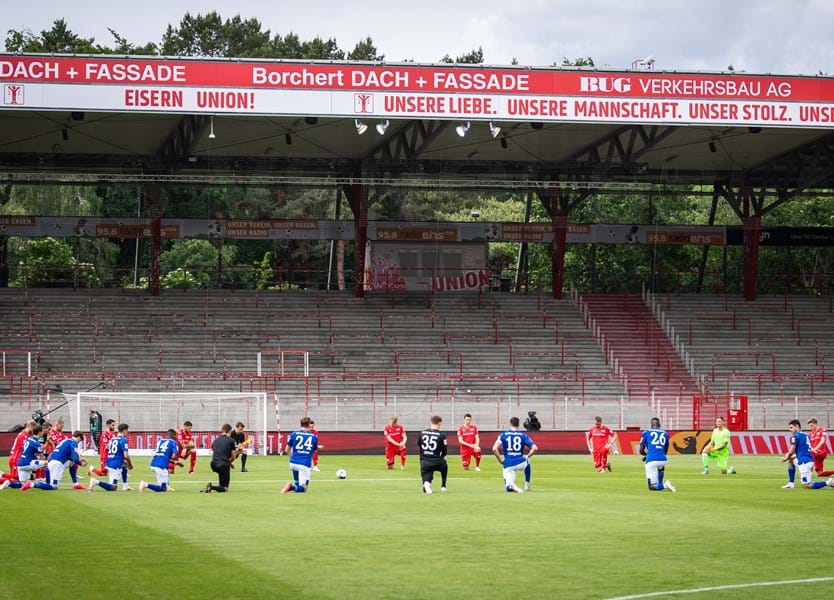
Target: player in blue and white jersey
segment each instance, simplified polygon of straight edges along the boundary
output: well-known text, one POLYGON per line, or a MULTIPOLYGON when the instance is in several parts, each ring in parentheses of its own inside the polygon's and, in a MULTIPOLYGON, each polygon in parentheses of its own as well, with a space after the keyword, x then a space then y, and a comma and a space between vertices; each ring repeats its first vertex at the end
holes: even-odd
POLYGON ((106 463, 107 473, 107 482, 100 481, 92 477, 87 490, 92 491, 97 485, 108 491, 113 491, 117 490, 119 481, 123 480, 123 490, 127 491, 131 489, 123 479, 122 475, 123 469, 132 469, 133 467, 131 459, 129 455, 127 435, 129 428, 127 424, 122 423, 118 427, 118 435, 108 442, 107 451, 108 451, 106 463))
POLYGON ((281 491, 281 493, 295 492, 302 493, 306 492, 310 482, 310 475, 313 456, 318 447, 318 437, 310 430, 312 422, 309 417, 303 417, 300 422, 301 428, 291 433, 287 441, 286 451, 290 453, 290 468, 293 480, 288 482, 281 491))
POLYGON ((139 491, 144 492, 147 488, 155 492, 164 492, 168 490, 169 474, 169 464, 175 457, 179 455, 180 449, 177 439, 177 431, 170 428, 167 432, 168 438, 163 438, 158 441, 150 462, 150 468, 156 474, 157 484, 150 484, 145 481, 140 481, 139 491))
POLYGON ((795 474, 794 465, 799 469, 801 485, 806 489, 821 489, 827 487, 834 487, 834 479, 829 479, 825 482, 813 482, 813 474, 814 462, 809 435, 801 430, 801 422, 796 419, 789 421, 789 429, 791 433, 789 450, 782 459, 782 462, 790 462, 789 475, 791 488, 795 474))
POLYGON ((17 463, 18 481, 5 480, 0 486, 0 490, 9 487, 16 489, 28 489, 33 486, 29 479, 33 478, 33 473, 45 467, 47 463, 43 458, 45 450, 40 439, 43 429, 40 425, 35 425, 23 442, 17 463))
POLYGON ((538 448, 530 437, 524 432, 519 430, 520 419, 514 416, 510 420, 510 428, 500 434, 493 446, 492 451, 503 468, 502 472, 506 492, 521 492, 525 491, 515 484, 516 475, 517 471, 525 471, 525 490, 531 490, 530 483, 531 473, 530 458, 538 448), (523 453, 525 448, 528 448, 527 454, 523 453))
MULTIPOLYGON (((79 456, 78 445, 83 441, 83 433, 75 430, 71 438, 65 439, 58 443, 53 452, 49 455, 47 464, 48 474, 48 480, 44 482, 29 483, 28 488, 25 484, 21 491, 34 487, 45 491, 58 490, 65 470, 77 466, 86 466, 87 461, 79 456)), ((72 489, 84 489, 84 486, 76 482, 72 489)))
POLYGON ((661 491, 668 490, 672 492, 677 491, 670 480, 664 481, 665 467, 667 460, 667 454, 669 446, 669 434, 661 428, 660 419, 652 418, 650 424, 650 428, 642 432, 639 450, 645 461, 645 470, 649 491, 661 491))

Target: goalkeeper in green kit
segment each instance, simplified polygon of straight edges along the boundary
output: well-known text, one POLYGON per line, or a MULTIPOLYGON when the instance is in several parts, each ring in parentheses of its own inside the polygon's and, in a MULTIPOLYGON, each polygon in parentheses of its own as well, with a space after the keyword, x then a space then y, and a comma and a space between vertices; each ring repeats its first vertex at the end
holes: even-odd
POLYGON ((701 475, 708 475, 710 463, 715 460, 722 474, 736 474, 735 468, 728 466, 730 451, 730 442, 731 432, 726 428, 724 418, 716 417, 716 428, 713 430, 710 441, 704 448, 702 452, 702 458, 704 469, 701 475))

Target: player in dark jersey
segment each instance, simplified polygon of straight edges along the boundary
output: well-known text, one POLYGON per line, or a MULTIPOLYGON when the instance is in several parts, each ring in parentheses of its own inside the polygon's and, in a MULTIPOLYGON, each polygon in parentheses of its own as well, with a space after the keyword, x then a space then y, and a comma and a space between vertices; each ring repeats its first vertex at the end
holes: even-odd
POLYGON ((439 471, 442 479, 441 492, 447 492, 446 486, 448 467, 446 459, 447 451, 447 440, 444 433, 439 430, 442 420, 440 416, 435 415, 430 418, 430 428, 422 431, 418 438, 418 443, 420 458, 421 473, 423 484, 423 491, 428 494, 432 493, 432 485, 434 471, 439 471))

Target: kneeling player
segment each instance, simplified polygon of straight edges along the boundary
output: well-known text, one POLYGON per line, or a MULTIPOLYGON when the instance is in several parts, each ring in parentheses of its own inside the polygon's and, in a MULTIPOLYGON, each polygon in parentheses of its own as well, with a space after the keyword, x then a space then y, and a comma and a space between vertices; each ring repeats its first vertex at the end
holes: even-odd
POLYGON ((809 437, 807 433, 801 431, 801 424, 799 420, 795 419, 789 422, 789 430, 791 433, 790 444, 787 454, 782 458, 782 462, 791 462, 791 467, 789 467, 789 477, 794 476, 791 472, 795 459, 796 468, 798 468, 802 485, 804 489, 821 489, 827 487, 834 487, 834 479, 829 479, 825 482, 813 482, 813 476, 814 460, 811 451, 811 445, 809 437))
POLYGON ((39 438, 43 428, 39 425, 35 425, 31 430, 30 435, 24 440, 17 464, 18 481, 7 480, 0 484, 0 489, 7 487, 18 489, 28 489, 33 486, 30 480, 35 472, 47 465, 46 461, 38 458, 39 456, 43 456, 44 449, 39 438))
POLYGON ((435 415, 430 418, 430 428, 422 431, 419 436, 418 441, 420 460, 422 484, 424 493, 431 494, 433 477, 434 472, 439 471, 441 475, 441 492, 446 492, 446 487, 448 468, 446 459, 447 451, 447 440, 445 434, 439 431, 442 420, 440 416, 435 415))
POLYGON ((819 425, 816 417, 806 420, 810 430, 809 435, 812 455, 814 459, 814 469, 818 477, 830 477, 834 474, 834 470, 825 470, 824 462, 828 454, 827 434, 826 430, 819 425))
POLYGON ((725 426, 725 420, 720 416, 715 419, 716 427, 712 432, 710 441, 704 448, 702 452, 702 459, 704 470, 701 475, 708 475, 709 471, 710 461, 715 460, 722 474, 735 474, 735 469, 728 466, 730 451, 730 439, 731 433, 725 426))
POLYGON ((660 420, 652 417, 649 429, 642 432, 639 450, 645 461, 645 470, 649 491, 661 491, 668 490, 672 492, 677 491, 670 480, 664 481, 665 467, 667 460, 667 454, 669 446, 669 437, 667 432, 661 428, 660 420))
MULTIPOLYGON (((50 455, 47 464, 49 478, 47 482, 37 482, 32 485, 24 485, 23 491, 32 487, 46 491, 58 490, 65 470, 87 465, 87 461, 78 455, 78 445, 83 441, 83 434, 79 431, 74 431, 71 438, 61 440, 50 455)), ((84 490, 85 486, 76 482, 71 487, 75 490, 84 490)))
POLYGON ((287 483, 281 491, 282 495, 289 492, 305 493, 309 487, 312 458, 318 447, 317 436, 310 430, 312 421, 309 417, 305 417, 300 420, 301 429, 292 432, 288 438, 286 451, 290 453, 290 461, 289 465, 293 479, 287 483))
POLYGON ((17 465, 25 442, 31 434, 33 428, 35 427, 36 423, 30 420, 25 425, 23 429, 16 435, 11 448, 8 461, 10 471, 7 473, 3 473, 0 479, 0 489, 7 487, 14 482, 18 482, 18 476, 17 465))
POLYGON ((90 467, 87 472, 88 476, 95 475, 101 477, 105 477, 107 473, 106 463, 108 458, 108 449, 110 441, 116 436, 116 422, 112 419, 106 420, 106 429, 100 433, 99 444, 100 468, 90 467))
POLYGON ((140 481, 139 491, 144 492, 147 488, 155 492, 164 492, 168 490, 169 474, 169 465, 171 461, 179 452, 179 446, 176 440, 177 436, 177 432, 173 429, 167 430, 168 438, 159 440, 156 446, 154 453, 150 462, 150 468, 156 474, 157 484, 150 484, 145 481, 140 481))
POLYGON ((471 459, 475 458, 475 470, 480 472, 480 461, 482 456, 479 435, 477 426, 473 425, 471 414, 464 414, 464 422, 458 429, 457 436, 460 447, 461 462, 464 470, 469 470, 471 459))
POLYGON ((503 467, 502 472, 506 491, 522 493, 531 489, 530 484, 531 468, 529 459, 536 451, 537 447, 530 437, 524 432, 519 430, 520 422, 519 417, 511 417, 510 422, 510 428, 502 433, 493 445, 493 453, 503 467), (525 491, 515 484, 516 475, 517 471, 524 471, 525 477, 525 491), (524 452, 525 446, 529 449, 525 456, 524 452))
POLYGON ((118 489, 119 480, 123 480, 123 491, 131 490, 126 481, 126 473, 128 469, 133 469, 132 461, 129 455, 128 446, 127 435, 129 428, 127 424, 122 423, 118 427, 118 435, 110 440, 108 447, 108 452, 106 464, 107 472, 107 482, 101 481, 91 478, 88 488, 91 492, 97 485, 108 491, 114 491, 118 489))

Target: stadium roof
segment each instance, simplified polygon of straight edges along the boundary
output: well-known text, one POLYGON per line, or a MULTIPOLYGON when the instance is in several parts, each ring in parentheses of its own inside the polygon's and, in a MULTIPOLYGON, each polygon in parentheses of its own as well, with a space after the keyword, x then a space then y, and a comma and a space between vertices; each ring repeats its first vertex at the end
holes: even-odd
POLYGON ((718 73, 698 73, 375 63, 184 59, 147 57, 0 55, 0 81, 4 88, 4 103, 0 107, 0 172, 181 173, 232 170, 249 175, 292 172, 326 176, 354 176, 372 171, 399 174, 611 181, 740 185, 742 181, 783 193, 834 187, 834 80, 828 78, 718 73), (369 109, 360 97, 371 96, 377 103, 369 109), (369 127, 359 136, 357 118, 369 127), (461 137, 457 125, 471 124, 461 137), (494 137, 489 122, 502 128, 494 137), (383 135, 375 127, 388 121, 383 135))

